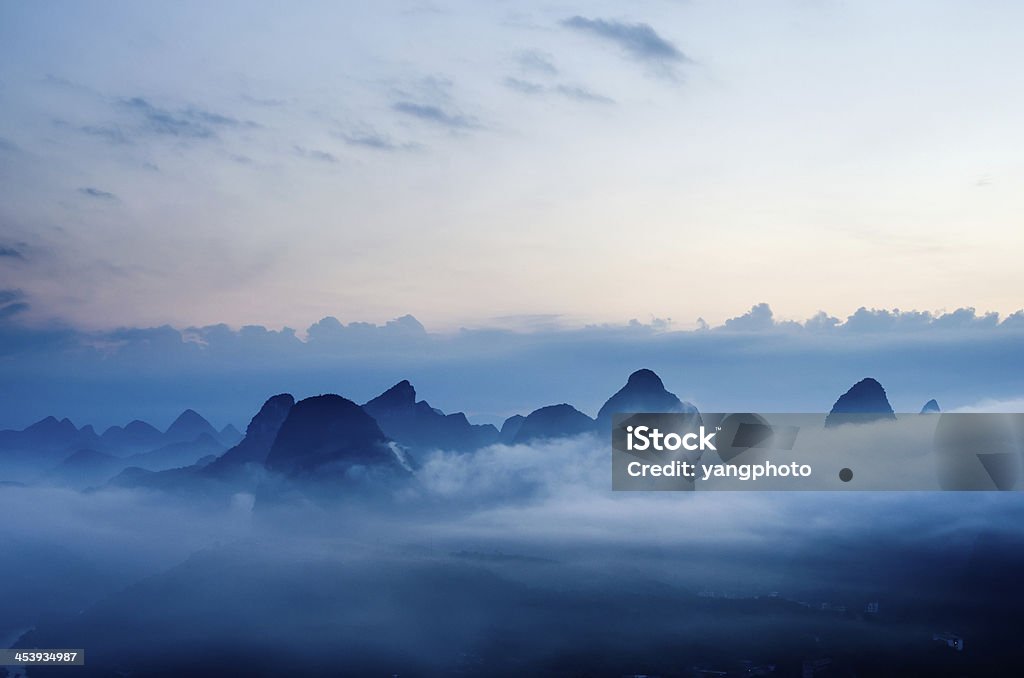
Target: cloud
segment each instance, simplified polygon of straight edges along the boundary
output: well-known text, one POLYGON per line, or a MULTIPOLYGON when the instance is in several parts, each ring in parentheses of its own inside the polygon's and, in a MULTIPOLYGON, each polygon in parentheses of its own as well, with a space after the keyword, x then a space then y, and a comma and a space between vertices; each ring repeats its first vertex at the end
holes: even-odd
POLYGON ((755 304, 746 314, 728 320, 716 329, 735 331, 778 331, 833 332, 846 335, 869 333, 940 332, 960 330, 969 331, 1024 327, 1024 312, 1019 311, 1009 315, 1001 321, 998 314, 993 312, 980 314, 972 307, 960 308, 947 312, 933 313, 929 311, 860 308, 843 320, 827 314, 822 311, 804 322, 776 321, 768 303, 755 304))
POLYGON ((396 142, 388 136, 374 131, 364 131, 360 132, 340 133, 336 135, 350 145, 382 151, 389 151, 412 150, 419 148, 418 144, 410 143, 400 143, 396 142))
POLYGON ((113 145, 122 145, 131 143, 120 127, 116 126, 90 125, 80 126, 79 131, 85 134, 102 140, 113 145))
POLYGON ((503 82, 505 86, 515 91, 532 96, 542 95, 553 93, 578 102, 606 104, 615 103, 613 99, 580 86, 574 86, 562 84, 550 87, 537 83, 513 77, 506 77, 503 82))
POLYGON ((13 288, 6 289, 0 289, 0 304, 4 304, 23 299, 25 296, 24 290, 13 288))
POLYGON ((622 49, 638 59, 663 63, 682 63, 688 61, 687 57, 671 42, 659 35, 650 25, 643 23, 630 23, 601 19, 590 19, 577 15, 563 21, 562 25, 568 28, 590 34, 617 44, 622 49))
POLYGON ((24 260, 25 258, 22 252, 17 248, 10 246, 0 245, 0 258, 8 258, 24 260))
MULTIPOLYGON (((633 370, 647 366, 662 375, 668 388, 706 411, 747 410, 806 412, 826 411, 850 385, 869 375, 883 383, 897 411, 917 411, 931 397, 949 409, 989 398, 1012 399, 1024 395, 1024 376, 1004 366, 1024 361, 1024 314, 1011 315, 995 326, 988 315, 964 311, 933 315, 914 312, 860 311, 842 321, 824 313, 804 323, 778 320, 767 304, 757 304, 750 311, 716 327, 691 332, 660 321, 575 328, 548 318, 501 322, 448 334, 428 332, 411 316, 382 325, 325 318, 302 333, 256 327, 234 330, 225 327, 128 329, 106 332, 66 332, 55 337, 9 319, 0 332, 0 355, 13 357, 0 364, 0 380, 23 395, 0 415, 0 426, 23 426, 52 413, 96 424, 113 423, 123 414, 161 421, 188 407, 241 427, 265 396, 288 389, 298 396, 334 391, 363 403, 402 379, 409 379, 432 404, 446 411, 463 411, 476 423, 500 423, 506 416, 565 401, 592 416, 633 370), (102 383, 111 396, 101 401, 87 397, 102 383), (238 399, 240 388, 250 396, 238 399)), ((26 301, 9 293, 5 304, 26 301)), ((33 299, 34 314, 46 305, 33 299)))
POLYGON ((841 322, 839 319, 824 312, 824 311, 820 311, 804 323, 804 327, 810 331, 827 331, 835 329, 841 322))
POLYGON ((242 121, 228 116, 192 107, 182 112, 186 117, 208 124, 216 126, 241 127, 253 127, 257 125, 250 121, 242 121))
POLYGON ((332 163, 336 163, 339 161, 336 156, 329 152, 317 149, 309 149, 299 146, 295 146, 294 149, 298 155, 322 162, 332 163))
POLYGON ((558 85, 555 89, 556 92, 568 98, 582 102, 604 104, 611 104, 615 103, 613 99, 580 86, 558 85))
MULTIPOLYGON (((31 627, 41 647, 60 637, 80 638, 93 654, 95 671, 113 656, 119 668, 147 670, 140 658, 159 657, 161 669, 182 674, 226 666, 206 649, 256 647, 269 633, 290 665, 278 673, 317 673, 326 663, 345 674, 407 673, 422 674, 551 673, 552 658, 568 657, 581 674, 601 674, 610 657, 661 656, 682 638, 699 637, 702 645, 736 655, 738 627, 766 648, 786 647, 804 627, 832 634, 850 633, 851 622, 827 613, 789 612, 793 600, 852 602, 874 596, 929 613, 976 593, 977 571, 1013 572, 1019 562, 1023 506, 1019 493, 705 493, 612 492, 608 487, 607 449, 599 442, 579 440, 483 450, 479 455, 431 455, 415 482, 398 488, 372 488, 381 501, 366 500, 345 486, 338 507, 276 499, 272 483, 259 500, 242 491, 220 505, 162 493, 106 488, 87 493, 42 486, 6 488, 0 495, 0 514, 25 516, 0 525, 0 541, 8 546, 0 570, 9 634, 31 627), (739 601, 696 600, 694 592, 709 590, 747 598, 739 601), (644 624, 607 623, 642 609, 644 624), (979 534, 1013 535, 981 550, 979 534), (781 600, 753 601, 750 597, 780 590, 781 600), (767 621, 753 622, 752 609, 766 610, 767 621), (40 611, 41 591, 55 600, 40 611), (120 629, 142 629, 127 640, 120 629)), ((929 622, 899 619, 898 640, 925 637, 929 622)), ((975 628, 982 638, 1009 629, 1006 612, 975 628)), ((691 642, 660 665, 693 664, 691 642)), ((239 668, 235 652, 234 673, 267 673, 264 656, 239 668)), ((1008 612, 1018 599, 1004 593, 1008 612)))
POLYGON ((539 51, 530 50, 521 52, 517 57, 517 61, 520 67, 524 71, 547 75, 557 75, 558 71, 550 55, 539 51))
POLYGON ((21 289, 11 288, 6 289, 0 289, 0 321, 7 320, 12 317, 29 309, 30 305, 24 301, 26 295, 21 289))
POLYGON ((456 113, 452 113, 434 105, 417 103, 409 101, 400 101, 392 104, 392 109, 396 112, 445 127, 453 129, 474 129, 480 126, 473 118, 456 113))
POLYGON ((242 95, 242 100, 253 105, 263 107, 278 107, 286 105, 286 101, 282 99, 272 98, 264 98, 247 95, 242 95))
MULTIPOLYGON (((1000 324, 998 314, 988 313, 979 316, 973 308, 960 308, 948 313, 934 314, 928 311, 908 311, 880 309, 868 309, 861 307, 844 322, 841 329, 850 332, 920 331, 935 329, 980 329, 993 328, 1000 324)), ((1013 325, 1014 314, 1003 322, 1013 325)))
POLYGON ((78 189, 78 192, 89 197, 105 200, 115 200, 118 198, 115 194, 92 187, 83 187, 78 189))
POLYGON ((1014 414, 1024 412, 1024 397, 1019 398, 999 399, 985 398, 978 402, 955 408, 949 411, 961 413, 1009 413, 1014 414))
POLYGON ((216 137, 216 128, 232 128, 257 127, 256 122, 244 121, 228 116, 195 107, 174 111, 157 107, 142 97, 134 97, 121 102, 123 107, 141 116, 147 130, 155 134, 184 138, 205 139, 216 137))
POLYGON ((12 142, 0 136, 0 151, 13 152, 18 150, 18 146, 12 142))
POLYGON ((771 329, 776 325, 773 316, 773 312, 767 303, 760 303, 755 305, 746 314, 726 320, 723 327, 725 330, 740 331, 761 331, 771 329))
POLYGON ((506 77, 503 82, 505 86, 518 92, 531 95, 542 94, 546 92, 547 88, 543 85, 513 77, 506 77))
POLYGON ((27 302, 17 302, 0 307, 0 320, 5 320, 13 316, 26 311, 31 307, 27 302))

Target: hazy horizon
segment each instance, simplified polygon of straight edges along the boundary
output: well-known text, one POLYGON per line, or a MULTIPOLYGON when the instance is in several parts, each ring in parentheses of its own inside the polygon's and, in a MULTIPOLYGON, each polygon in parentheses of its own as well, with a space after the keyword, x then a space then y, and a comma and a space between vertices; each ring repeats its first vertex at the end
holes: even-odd
POLYGON ((526 414, 542 406, 567 402, 591 416, 636 368, 655 369, 671 391, 705 411, 827 412, 840 394, 867 375, 882 382, 896 411, 917 412, 928 399, 937 398, 944 409, 1009 409, 1024 403, 1024 380, 1006 364, 1024 359, 1024 312, 1004 317, 962 309, 944 314, 863 309, 844 319, 821 313, 800 323, 778 319, 768 304, 757 304, 741 315, 702 329, 679 329, 664 319, 566 328, 551 318, 535 318, 527 330, 489 327, 438 333, 408 315, 378 325, 323 318, 303 333, 252 326, 232 329, 224 325, 178 329, 169 326, 85 332, 67 328, 34 328, 0 320, 0 371, 7 385, 0 414, 0 428, 23 427, 51 414, 102 428, 139 418, 164 427, 185 408, 196 409, 219 427, 229 422, 241 430, 267 397, 282 391, 300 397, 333 392, 363 403, 403 379, 411 380, 421 398, 446 412, 464 412, 473 422, 499 424, 511 414, 526 414))

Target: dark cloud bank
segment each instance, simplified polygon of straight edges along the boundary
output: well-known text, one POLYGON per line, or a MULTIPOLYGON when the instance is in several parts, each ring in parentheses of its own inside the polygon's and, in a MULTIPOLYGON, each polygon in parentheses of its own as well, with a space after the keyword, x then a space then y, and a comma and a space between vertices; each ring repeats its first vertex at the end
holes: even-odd
MULTIPOLYGON (((802 323, 776 321, 764 303, 718 328, 676 332, 664 321, 563 330, 543 329, 527 332, 474 328, 446 334, 428 332, 411 315, 382 325, 324 319, 311 326, 303 340, 293 331, 250 326, 236 330, 220 325, 180 330, 168 326, 92 333, 63 329, 29 329, 9 317, 0 327, 0 370, 5 386, 0 428, 22 427, 51 414, 102 427, 140 418, 164 427, 187 406, 196 409, 220 427, 228 422, 240 427, 267 396, 284 391, 300 396, 334 391, 362 403, 402 379, 410 379, 431 403, 446 411, 465 411, 473 421, 500 423, 506 416, 565 401, 592 415, 624 377, 639 367, 655 368, 672 390, 707 411, 826 411, 837 395, 864 376, 874 376, 884 384, 897 411, 916 411, 932 397, 949 409, 989 399, 1018 399, 1024 392, 1024 375, 1006 366, 1024 363, 1024 313, 1002 318, 965 308, 944 314, 862 309, 842 321, 822 313, 802 323)), ((5 299, 7 316, 19 312, 29 301, 16 289, 5 299)))

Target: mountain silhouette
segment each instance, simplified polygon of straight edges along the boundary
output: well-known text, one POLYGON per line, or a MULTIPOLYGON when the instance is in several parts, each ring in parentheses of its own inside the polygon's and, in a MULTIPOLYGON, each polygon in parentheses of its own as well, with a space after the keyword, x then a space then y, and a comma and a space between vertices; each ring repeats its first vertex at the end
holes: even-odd
POLYGON ((925 414, 940 413, 941 411, 939 405, 935 399, 931 399, 923 406, 921 410, 921 414, 925 414))
POLYGON ((224 447, 214 435, 204 432, 199 435, 193 440, 185 442, 173 442, 150 451, 136 454, 124 459, 125 466, 133 466, 152 471, 158 471, 194 465, 198 459, 208 455, 219 455, 224 451, 224 447))
POLYGON ((21 430, 0 430, 0 451, 4 451, 8 462, 36 466, 38 470, 58 462, 75 450, 87 448, 95 449, 100 446, 99 438, 91 426, 86 426, 79 429, 67 418, 59 420, 51 415, 21 430))
POLYGON ((534 411, 525 418, 513 439, 514 444, 521 444, 540 439, 553 438, 572 436, 594 431, 596 422, 586 415, 570 405, 564 404, 548 406, 534 411))
POLYGON ((244 436, 233 424, 226 424, 218 433, 218 440, 226 446, 230 447, 240 443, 244 436))
POLYGON ((825 421, 826 429, 846 423, 863 423, 880 420, 896 420, 895 414, 887 398, 885 390, 878 381, 872 378, 865 378, 853 386, 836 401, 825 421))
POLYGON ((124 468, 125 460, 104 452, 91 449, 82 449, 73 453, 44 475, 44 480, 49 483, 82 489, 90 486, 102 484, 124 468))
POLYGON ((526 417, 519 414, 508 417, 502 424, 499 434, 499 442, 506 445, 512 445, 526 417))
POLYGON ((164 444, 195 441, 201 434, 207 434, 216 441, 220 435, 209 422, 192 409, 185 409, 171 425, 164 434, 163 439, 164 444))
POLYGON ((134 420, 123 427, 117 426, 112 426, 104 431, 100 438, 101 443, 104 448, 110 450, 129 450, 152 449, 163 443, 163 434, 157 429, 148 423, 140 420, 134 420))
POLYGON ((282 425, 295 403, 294 397, 290 394, 284 393, 269 398, 249 423, 245 436, 239 443, 227 451, 216 460, 207 466, 206 470, 212 474, 217 474, 249 464, 263 465, 270 451, 282 425))
POLYGON ((278 433, 266 460, 266 467, 270 470, 293 476, 315 472, 347 475, 358 472, 357 468, 375 468, 393 471, 408 471, 402 464, 375 420, 356 403, 337 395, 329 394, 307 398, 298 402, 291 408, 278 433))
POLYGON ((499 434, 497 428, 492 425, 472 425, 463 413, 446 414, 430 405, 424 400, 416 402, 416 392, 410 381, 402 380, 380 395, 364 404, 363 409, 373 417, 387 437, 413 449, 439 449, 459 451, 472 450, 497 442, 499 434))
POLYGON ((643 412, 662 413, 686 413, 697 414, 697 408, 689 403, 683 402, 674 394, 666 390, 660 377, 650 369, 641 369, 632 373, 623 387, 606 401, 598 413, 597 422, 600 430, 610 430, 613 413, 639 413, 643 412))

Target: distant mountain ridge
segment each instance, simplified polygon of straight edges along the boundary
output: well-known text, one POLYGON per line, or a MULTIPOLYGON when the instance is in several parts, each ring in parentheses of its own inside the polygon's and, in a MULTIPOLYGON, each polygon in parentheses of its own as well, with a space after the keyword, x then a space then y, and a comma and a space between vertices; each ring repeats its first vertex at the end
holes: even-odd
POLYGON ((163 440, 163 433, 149 423, 139 420, 133 420, 123 427, 113 426, 104 431, 100 438, 104 447, 119 449, 154 447, 160 445, 163 440))
MULTIPOLYGON (((39 459, 48 463, 46 478, 80 488, 85 480, 108 479, 117 474, 117 484, 149 484, 155 486, 266 477, 267 472, 287 477, 380 475, 403 476, 415 469, 417 455, 439 450, 466 454, 493 444, 516 445, 582 435, 606 435, 613 414, 637 412, 686 413, 700 415, 696 407, 667 390, 660 376, 646 367, 630 374, 624 385, 604 402, 594 419, 567 403, 543 406, 525 415, 510 415, 500 427, 472 424, 463 413, 446 414, 420 399, 410 381, 404 379, 361 406, 337 394, 326 394, 297 400, 285 392, 268 398, 251 420, 243 437, 231 424, 218 431, 193 409, 184 410, 164 432, 140 420, 109 428, 99 437, 90 425, 78 429, 70 420, 48 417, 21 431, 0 431, 0 453, 19 444, 49 451, 39 459)), ((870 376, 858 382, 837 399, 826 418, 827 427, 853 422, 896 418, 883 386, 870 376)), ((932 399, 921 411, 938 412, 938 404, 932 399)))
POLYGON ((58 419, 51 415, 21 430, 8 430, 0 431, 0 448, 12 449, 17 448, 30 448, 42 450, 62 449, 74 446, 83 447, 93 447, 99 443, 99 438, 90 424, 79 429, 68 418, 58 419))
POLYGON ((430 405, 426 400, 416 401, 416 390, 408 380, 403 380, 362 406, 376 421, 384 433, 390 438, 412 449, 441 449, 457 451, 471 450, 495 443, 499 438, 499 430, 491 424, 479 425, 471 424, 463 413, 446 414, 430 405))

